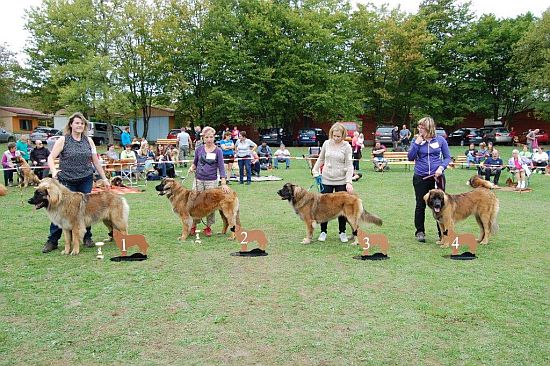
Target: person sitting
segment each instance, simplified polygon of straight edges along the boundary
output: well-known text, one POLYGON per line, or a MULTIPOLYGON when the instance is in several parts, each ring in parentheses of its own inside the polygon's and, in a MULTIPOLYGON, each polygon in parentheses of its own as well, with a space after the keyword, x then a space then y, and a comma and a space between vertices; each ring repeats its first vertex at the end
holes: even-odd
POLYGON ((161 177, 165 177, 174 178, 175 174, 174 164, 172 162, 171 155, 171 149, 167 148, 163 145, 157 145, 157 149, 156 160, 157 162, 155 168, 158 172, 161 177))
POLYGON ((7 144, 7 150, 3 153, 2 158, 2 165, 3 169, 5 186, 13 186, 13 180, 14 172, 16 172, 16 166, 15 162, 16 158, 22 156, 20 151, 16 150, 16 142, 11 142, 7 144))
POLYGON ((384 158, 384 154, 386 150, 386 147, 378 142, 376 142, 375 145, 372 150, 373 162, 375 171, 380 172, 381 172, 388 169, 387 164, 387 160, 384 158))
POLYGON ((119 160, 119 156, 117 152, 116 153, 114 144, 108 144, 108 148, 106 154, 105 154, 107 158, 113 161, 119 160))
POLYGON ((251 167, 251 172, 252 176, 256 176, 259 177, 260 175, 261 168, 260 157, 259 157, 257 152, 253 150, 252 152, 251 167))
POLYGON ((490 176, 494 176, 493 182, 496 187, 498 184, 502 169, 504 168, 503 162, 499 155, 499 151, 493 148, 492 154, 486 160, 481 163, 481 168, 485 175, 485 180, 490 181, 490 176))
POLYGON ((520 190, 526 188, 526 178, 530 175, 530 171, 529 166, 531 164, 530 160, 523 156, 519 156, 519 150, 515 149, 512 152, 512 156, 507 163, 511 173, 515 175, 518 183, 516 189, 520 190))
MULTIPOLYGON (((476 155, 476 164, 481 164, 490 154, 486 146, 485 142, 481 142, 479 145, 479 149, 476 155)), ((482 176, 481 165, 478 165, 477 171, 479 176, 482 176)))
POLYGON ((477 156, 478 152, 476 148, 475 147, 474 143, 470 143, 468 150, 465 151, 466 161, 466 169, 469 169, 471 163, 476 164, 477 164, 477 156))
POLYGON ((34 169, 34 172, 40 180, 41 179, 48 175, 49 171, 47 167, 48 167, 47 159, 50 153, 50 152, 43 144, 41 140, 36 140, 35 144, 35 148, 31 152, 30 157, 31 163, 33 167, 38 167, 38 169, 34 169))
POLYGON ((267 144, 267 142, 263 141, 257 150, 257 154, 259 157, 259 161, 260 165, 266 169, 268 169, 272 164, 272 153, 271 149, 267 144))
POLYGON ((285 145, 281 143, 280 147, 274 154, 275 159, 274 161, 274 165, 275 169, 278 169, 278 163, 281 162, 285 162, 286 166, 286 170, 290 168, 290 153, 288 149, 286 149, 285 145))
POLYGON ((532 157, 532 163, 537 172, 540 174, 545 172, 545 168, 548 164, 549 157, 547 153, 546 153, 540 148, 535 148, 532 157))
POLYGON ((523 145, 523 148, 521 152, 520 151, 518 156, 528 158, 526 159, 531 160, 533 155, 529 150, 528 146, 527 145, 523 145))

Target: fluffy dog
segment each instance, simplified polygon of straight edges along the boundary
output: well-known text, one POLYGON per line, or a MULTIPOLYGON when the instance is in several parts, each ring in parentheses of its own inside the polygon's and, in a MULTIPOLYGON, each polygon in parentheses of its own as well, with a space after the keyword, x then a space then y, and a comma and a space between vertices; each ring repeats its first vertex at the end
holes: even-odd
POLYGON ((488 189, 495 189, 499 187, 497 186, 496 186, 492 183, 489 181, 483 179, 477 175, 473 175, 467 182, 467 184, 473 188, 478 188, 482 187, 488 189))
POLYGON ((25 159, 18 155, 15 159, 16 163, 19 167, 19 171, 21 175, 19 185, 26 188, 29 184, 32 185, 37 185, 40 183, 40 179, 36 176, 25 159))
MULTIPOLYGON (((277 193, 284 200, 288 200, 293 207, 295 211, 306 224, 307 237, 303 239, 302 243, 307 244, 311 242, 314 226, 317 223, 327 222, 339 216, 344 216, 352 227, 354 237, 356 237, 360 222, 361 223, 373 223, 381 227, 382 221, 380 218, 365 211, 361 199, 355 195, 344 192, 340 192, 325 194, 310 192, 299 186, 287 182, 277 193)), ((358 244, 357 237, 353 244, 358 244)))
POLYGON ((499 202, 496 196, 492 191, 485 188, 477 188, 472 191, 454 195, 449 194, 439 189, 431 189, 424 197, 425 202, 432 211, 443 236, 441 239, 441 247, 449 247, 448 238, 445 238, 449 231, 455 231, 455 223, 463 220, 473 214, 475 216, 481 232, 478 241, 482 244, 487 244, 489 240, 490 235, 494 235, 498 229, 497 216, 499 209, 499 202))
POLYGON ((239 210, 239 201, 236 193, 233 191, 226 193, 220 188, 209 189, 201 192, 187 189, 172 178, 164 178, 156 188, 160 195, 166 195, 172 204, 173 210, 180 218, 183 226, 180 240, 186 240, 191 227, 202 218, 219 209, 223 222, 223 228, 222 233, 226 234, 228 227, 232 230, 231 239, 235 239, 235 226, 240 225, 239 210))
POLYGON ((101 220, 108 228, 111 233, 115 229, 127 234, 129 207, 124 198, 116 194, 107 191, 93 194, 85 194, 77 192, 73 192, 52 178, 44 178, 36 189, 33 197, 28 200, 29 204, 35 205, 36 210, 45 207, 51 222, 63 229, 65 241, 65 248, 62 254, 79 255, 80 245, 87 227, 101 220))

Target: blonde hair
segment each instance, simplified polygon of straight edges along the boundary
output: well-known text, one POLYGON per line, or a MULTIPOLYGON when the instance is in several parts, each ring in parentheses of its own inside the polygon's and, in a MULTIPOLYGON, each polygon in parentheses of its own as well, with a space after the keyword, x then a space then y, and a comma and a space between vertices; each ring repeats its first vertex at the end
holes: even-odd
POLYGON ((424 125, 428 135, 427 137, 434 137, 436 136, 435 127, 435 122, 433 118, 428 116, 419 120, 417 125, 424 125))
POLYGON ((81 119, 84 124, 84 129, 82 135, 86 136, 88 132, 88 124, 89 124, 88 120, 84 117, 82 113, 78 112, 75 112, 70 116, 67 124, 64 129, 64 135, 68 135, 72 134, 72 128, 71 124, 72 124, 75 118, 77 118, 81 119))
POLYGON ((202 130, 201 135, 204 136, 208 133, 211 132, 214 136, 216 132, 215 129, 209 126, 205 126, 202 130))
POLYGON ((347 131, 345 127, 341 123, 337 122, 331 126, 331 127, 329 131, 329 138, 332 139, 334 132, 339 132, 342 134, 342 138, 345 138, 347 135, 347 131))

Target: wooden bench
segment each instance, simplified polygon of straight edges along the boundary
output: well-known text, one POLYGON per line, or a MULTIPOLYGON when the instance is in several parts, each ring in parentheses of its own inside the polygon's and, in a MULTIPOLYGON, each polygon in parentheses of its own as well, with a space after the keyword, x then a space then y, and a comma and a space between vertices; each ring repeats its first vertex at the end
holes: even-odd
POLYGON ((384 153, 384 157, 387 161, 388 165, 403 165, 408 169, 406 170, 410 170, 410 166, 415 165, 414 161, 409 161, 408 158, 408 152, 405 151, 401 152, 395 152, 387 151, 384 153))
POLYGON ((163 145, 168 146, 170 145, 177 146, 177 140, 175 139, 157 139, 155 144, 158 145, 163 145))

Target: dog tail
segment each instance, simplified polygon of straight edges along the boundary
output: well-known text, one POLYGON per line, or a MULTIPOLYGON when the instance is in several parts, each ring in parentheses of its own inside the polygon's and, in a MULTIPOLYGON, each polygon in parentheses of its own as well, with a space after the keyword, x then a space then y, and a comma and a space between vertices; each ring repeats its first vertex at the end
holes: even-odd
POLYGON ((378 226, 381 226, 383 222, 382 221, 379 217, 370 213, 365 210, 363 210, 363 212, 361 216, 361 220, 364 222, 369 223, 373 223, 378 226))
POLYGON ((497 216, 499 209, 499 203, 497 199, 493 211, 491 214, 490 220, 491 228, 490 228, 492 236, 498 232, 499 226, 497 222, 497 216))

